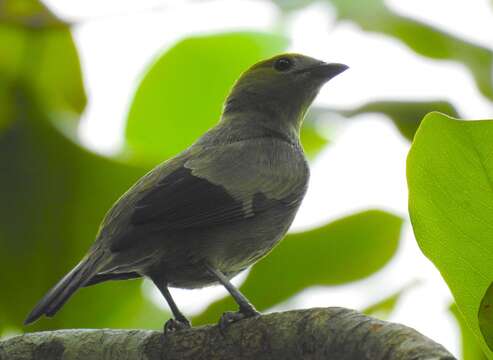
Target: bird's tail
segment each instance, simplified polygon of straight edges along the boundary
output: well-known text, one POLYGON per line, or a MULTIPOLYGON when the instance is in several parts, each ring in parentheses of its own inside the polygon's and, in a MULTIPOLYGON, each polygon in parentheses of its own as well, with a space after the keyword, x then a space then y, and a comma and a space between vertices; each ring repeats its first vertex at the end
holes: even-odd
POLYGON ((65 303, 73 294, 77 289, 81 287, 93 277, 98 271, 104 258, 104 251, 96 250, 89 254, 81 261, 66 275, 40 300, 28 316, 24 322, 25 325, 29 324, 35 321, 43 315, 50 317, 54 315, 65 303))

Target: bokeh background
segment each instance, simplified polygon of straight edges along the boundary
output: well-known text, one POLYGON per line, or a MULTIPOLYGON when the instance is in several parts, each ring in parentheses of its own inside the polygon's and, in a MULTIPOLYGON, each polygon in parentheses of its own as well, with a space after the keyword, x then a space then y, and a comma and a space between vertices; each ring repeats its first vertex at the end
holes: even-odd
MULTIPOLYGON (((461 118, 493 118, 493 2, 486 0, 320 0, 253 1, 239 0, 121 1, 111 0, 0 0, 0 323, 0 338, 28 331, 82 327, 160 328, 169 315, 164 301, 148 281, 111 282, 79 291, 53 320, 44 319, 25 329, 21 322, 38 299, 81 258, 93 240, 102 216, 123 191, 153 166, 184 148, 218 120, 225 95, 240 73, 256 61, 284 51, 300 52, 323 60, 347 63, 351 69, 331 81, 320 93, 303 127, 302 142, 310 158, 312 173, 309 191, 288 237, 270 255, 234 281, 259 309, 266 312, 318 306, 342 306, 358 309, 387 320, 404 323, 434 339, 463 359, 484 359, 475 339, 459 324, 449 290, 436 269, 419 250, 408 219, 405 163, 410 144, 423 115, 434 109, 461 118)), ((177 302, 195 324, 216 322, 222 312, 235 307, 221 286, 191 291, 172 289, 177 302)))

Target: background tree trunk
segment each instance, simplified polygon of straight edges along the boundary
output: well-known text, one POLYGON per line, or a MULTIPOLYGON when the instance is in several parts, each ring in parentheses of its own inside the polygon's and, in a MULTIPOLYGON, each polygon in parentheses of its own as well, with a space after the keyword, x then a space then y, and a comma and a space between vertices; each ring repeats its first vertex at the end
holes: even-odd
POLYGON ((164 337, 161 332, 141 330, 88 330, 82 329, 32 333, 17 336, 0 342, 0 360, 73 360, 78 359, 131 360, 140 359, 151 360, 164 359, 168 360, 207 359, 286 359, 385 360, 394 359, 425 360, 450 360, 455 359, 446 349, 411 328, 375 319, 352 310, 341 308, 317 308, 270 314, 237 322, 221 333, 217 326, 206 326, 178 332, 164 337))

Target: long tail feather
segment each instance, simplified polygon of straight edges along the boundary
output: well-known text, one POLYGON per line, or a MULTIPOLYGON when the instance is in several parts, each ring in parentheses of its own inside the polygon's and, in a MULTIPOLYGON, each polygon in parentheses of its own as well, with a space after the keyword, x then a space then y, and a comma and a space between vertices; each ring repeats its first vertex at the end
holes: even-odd
POLYGON ((92 277, 88 282, 84 283, 83 287, 86 287, 101 283, 106 281, 113 280, 128 280, 132 279, 141 278, 140 274, 136 272, 129 272, 125 273, 109 273, 97 274, 92 277))
POLYGON ((44 315, 51 317, 59 310, 78 288, 82 287, 87 282, 97 273, 104 258, 104 252, 100 251, 95 251, 87 256, 65 276, 41 299, 28 316, 24 322, 25 325, 32 323, 44 315))

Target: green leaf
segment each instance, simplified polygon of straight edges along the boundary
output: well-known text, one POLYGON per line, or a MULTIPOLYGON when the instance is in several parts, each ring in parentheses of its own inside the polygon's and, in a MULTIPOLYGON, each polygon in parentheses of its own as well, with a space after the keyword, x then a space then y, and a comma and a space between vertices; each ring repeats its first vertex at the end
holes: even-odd
POLYGON ((154 63, 145 75, 135 94, 128 116, 126 134, 130 156, 146 162, 156 163, 174 155, 190 145, 207 130, 218 122, 224 101, 234 82, 244 70, 259 60, 273 55, 285 49, 288 41, 283 37, 271 34, 245 32, 243 33, 229 33, 187 38, 162 54, 154 63))
POLYGON ((453 60, 461 63, 469 69, 473 76, 477 86, 483 95, 493 101, 493 81, 492 76, 493 52, 486 48, 475 45, 420 22, 395 14, 387 8, 383 0, 368 0, 363 3, 357 1, 337 0, 329 0, 337 9, 339 19, 346 19, 354 21, 367 31, 382 33, 397 38, 419 54, 433 59, 444 60, 453 60))
POLYGON ((432 111, 438 111, 454 117, 458 116, 457 111, 453 105, 448 102, 438 100, 436 101, 425 101, 421 102, 407 101, 381 101, 368 103, 354 109, 338 111, 343 115, 351 117, 357 115, 365 113, 380 113, 385 115, 390 118, 403 136, 409 140, 412 141, 422 119, 426 114, 432 111))
MULTIPOLYGON (((370 275, 384 266, 395 253, 399 239, 403 219, 385 212, 373 210, 356 214, 333 222, 313 230, 289 235, 265 258, 254 266, 240 289, 253 303, 260 310, 267 309, 286 300, 302 290, 311 286, 330 285, 338 285, 357 280, 370 275)), ((237 307, 229 296, 209 306, 206 311, 193 319, 194 324, 214 323, 223 311, 232 310, 237 307)))
POLYGON ((2 0, 0 3, 0 23, 32 29, 65 27, 65 24, 52 13, 42 2, 35 0, 2 0))
POLYGON ((367 103, 355 108, 341 109, 335 109, 318 106, 313 107, 307 116, 318 124, 330 123, 332 119, 342 117, 354 117, 361 114, 376 113, 382 114, 388 117, 394 124, 402 135, 411 142, 415 133, 419 126, 423 117, 428 113, 432 111, 439 111, 451 116, 458 116, 457 111, 453 105, 446 101, 437 100, 435 101, 379 101, 367 103))
POLYGON ((7 128, 12 121, 14 116, 12 102, 14 101, 11 95, 12 95, 9 83, 4 79, 0 73, 0 135, 3 130, 7 128))
POLYGON ((484 337, 486 342, 491 350, 493 347, 493 282, 488 288, 481 301, 478 313, 478 318, 480 330, 484 337))
POLYGON ((478 312, 483 296, 493 280, 493 158, 492 153, 493 121, 459 121, 439 113, 430 113, 424 119, 415 137, 407 162, 407 174, 409 190, 409 208, 415 235, 421 249, 440 271, 452 292, 461 313, 489 356, 493 357, 493 353, 488 350, 480 330, 478 319, 478 312))
MULTIPOLYGON (((15 93, 16 118, 6 131, 0 134, 0 218, 0 252, 2 295, 0 299, 0 329, 20 327, 24 318, 39 299, 66 273, 80 260, 94 240, 100 222, 105 212, 112 204, 145 170, 127 165, 90 153, 61 134, 32 101, 33 97, 19 88, 15 93)), ((112 282, 80 290, 52 320, 43 319, 25 330, 53 329, 64 327, 114 327, 113 316, 120 314, 118 325, 126 327, 151 325, 136 322, 142 312, 152 313, 152 317, 164 320, 165 316, 148 302, 143 304, 140 281, 112 282), (129 304, 141 304, 139 308, 129 308, 129 304)))
POLYGON ((313 159, 328 143, 328 139, 320 133, 315 124, 308 121, 306 119, 301 131, 300 137, 303 147, 305 153, 309 159, 313 159))
POLYGON ((78 54, 71 35, 68 30, 63 31, 61 30, 51 31, 45 30, 43 34, 39 34, 32 36, 27 40, 29 44, 34 42, 33 47, 32 53, 28 55, 31 60, 24 66, 28 66, 31 71, 23 70, 30 76, 36 92, 45 108, 49 111, 63 112, 64 111, 81 114, 86 104, 86 98, 83 86, 78 54))
POLYGON ((486 360, 487 358, 483 352, 476 337, 471 331, 459 311, 456 304, 452 304, 450 307, 450 311, 454 316, 458 323, 461 331, 462 355, 462 360, 486 360))
POLYGON ((360 312, 370 316, 376 317, 383 320, 387 320, 394 310, 398 302, 402 296, 404 294, 412 288, 417 285, 417 281, 410 283, 400 289, 389 296, 367 307, 360 312))
POLYGON ((401 293, 397 292, 386 298, 374 304, 373 304, 362 310, 362 314, 363 313, 370 316, 376 317, 383 320, 387 319, 394 310, 401 295, 401 293))
POLYGON ((271 0, 283 11, 288 12, 300 9, 308 6, 315 2, 315 0, 271 0))
POLYGON ((12 105, 15 101, 12 97, 12 89, 20 86, 30 93, 35 100, 41 110, 47 114, 56 113, 71 113, 80 114, 84 109, 86 101, 78 55, 68 26, 59 20, 37 0, 4 0, 0 4, 0 60, 0 129, 10 123, 16 109, 12 105))

